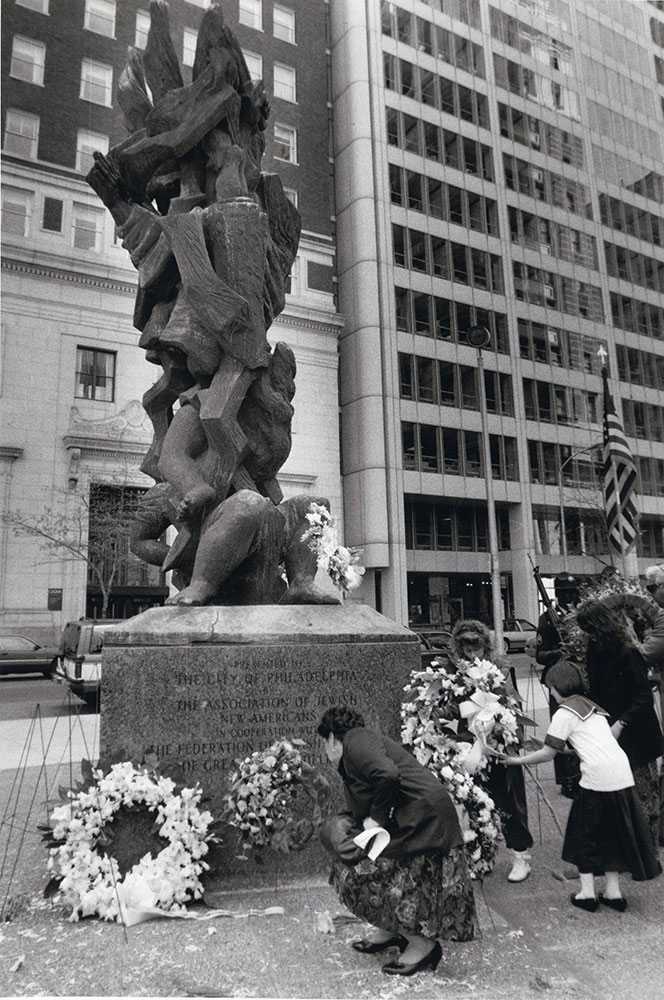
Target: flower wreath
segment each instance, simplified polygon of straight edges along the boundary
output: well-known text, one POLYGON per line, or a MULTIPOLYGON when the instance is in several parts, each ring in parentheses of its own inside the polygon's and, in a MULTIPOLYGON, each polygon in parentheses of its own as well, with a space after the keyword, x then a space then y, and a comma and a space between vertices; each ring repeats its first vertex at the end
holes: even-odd
POLYGON ((310 549, 317 555, 317 565, 326 571, 337 588, 345 594, 358 587, 365 570, 359 563, 361 550, 353 547, 346 547, 338 543, 335 521, 326 506, 312 502, 309 506, 309 512, 305 515, 311 527, 301 535, 301 541, 308 541, 310 549))
POLYGON ((269 847, 280 853, 302 850, 322 820, 323 808, 330 796, 329 781, 302 758, 301 748, 306 744, 300 739, 284 740, 276 741, 266 749, 256 751, 241 761, 236 761, 237 768, 230 776, 230 790, 224 799, 225 805, 224 820, 240 831, 240 860, 246 861, 250 850, 254 849, 256 861, 262 861, 262 849, 269 847), (300 789, 312 802, 312 817, 295 816, 294 810, 300 789))
POLYGON ((579 626, 576 619, 576 612, 579 606, 589 599, 599 600, 616 613, 617 619, 631 625, 638 637, 642 639, 647 628, 652 626, 660 610, 657 604, 637 579, 625 579, 617 574, 602 580, 582 585, 577 604, 563 616, 559 626, 563 654, 575 662, 585 676, 584 662, 587 643, 587 635, 579 626))
POLYGON ((436 659, 423 671, 414 671, 404 690, 411 698, 401 705, 402 728, 401 737, 404 744, 412 747, 416 759, 442 779, 460 814, 469 868, 472 878, 481 878, 493 869, 501 830, 500 817, 493 800, 483 785, 489 762, 490 748, 503 752, 521 746, 519 725, 531 722, 521 714, 518 701, 509 691, 502 671, 490 661, 475 659, 472 663, 463 659, 448 670, 436 659), (467 733, 458 734, 458 724, 463 719, 467 720, 467 733))
POLYGON ((211 830, 213 815, 199 809, 202 791, 199 787, 182 789, 176 794, 174 781, 158 774, 150 767, 135 767, 131 762, 117 763, 105 774, 84 762, 84 781, 76 790, 60 791, 68 801, 52 810, 48 827, 41 827, 50 846, 48 868, 55 873, 45 892, 72 907, 71 920, 97 915, 106 920, 123 920, 122 909, 139 899, 141 905, 171 912, 182 912, 186 901, 202 897, 201 875, 210 868, 203 858, 208 852, 208 843, 216 838, 211 830), (151 833, 167 844, 154 857, 147 851, 138 862, 123 873, 116 857, 107 848, 113 845, 113 824, 122 808, 132 817, 139 811, 157 814, 151 833))

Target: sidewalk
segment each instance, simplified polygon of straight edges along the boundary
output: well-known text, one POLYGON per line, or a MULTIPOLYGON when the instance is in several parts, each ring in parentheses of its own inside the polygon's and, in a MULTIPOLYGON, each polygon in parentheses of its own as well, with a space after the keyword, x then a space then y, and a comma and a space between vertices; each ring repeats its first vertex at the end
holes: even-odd
MULTIPOLYGON (((157 920, 127 928, 93 919, 69 924, 66 912, 41 896, 47 880, 46 851, 34 826, 43 821, 45 788, 51 797, 59 784, 70 785, 67 761, 60 765, 0 770, 0 800, 4 823, 0 831, 0 858, 4 874, 0 884, 0 904, 7 904, 9 919, 0 925, 0 996, 182 996, 312 998, 440 998, 458 1000, 529 1000, 542 994, 556 1000, 660 1000, 664 975, 664 877, 648 883, 623 883, 630 908, 622 915, 602 907, 593 915, 571 907, 568 897, 580 883, 564 879, 560 854, 561 838, 549 809, 538 797, 532 780, 528 782, 530 823, 535 841, 532 874, 526 882, 514 886, 505 880, 512 859, 502 848, 495 871, 475 890, 482 936, 470 944, 444 944, 442 961, 435 973, 425 972, 407 980, 387 977, 380 972, 381 956, 362 956, 348 946, 364 929, 363 923, 332 920, 345 912, 323 878, 288 884, 277 878, 274 887, 233 892, 216 885, 210 902, 238 915, 209 920, 157 920), (267 907, 283 907, 283 914, 261 915, 267 907), (23 775, 19 798, 17 777, 23 775)), ((570 802, 558 794, 550 764, 538 768, 537 775, 560 826, 564 826, 570 802)), ((542 726, 546 722, 540 694, 528 699, 526 678, 519 677, 521 693, 542 726)), ((211 912, 199 904, 191 912, 211 912)))

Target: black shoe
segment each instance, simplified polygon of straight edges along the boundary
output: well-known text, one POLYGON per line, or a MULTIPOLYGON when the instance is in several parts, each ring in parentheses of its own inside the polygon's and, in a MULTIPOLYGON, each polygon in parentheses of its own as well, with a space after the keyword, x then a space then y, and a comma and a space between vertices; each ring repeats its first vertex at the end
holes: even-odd
POLYGON ((618 912, 625 912, 627 905, 626 899, 622 897, 612 898, 606 897, 600 893, 599 898, 599 902, 618 912))
POLYGON ((596 897, 588 898, 578 898, 574 895, 570 895, 570 900, 573 906, 580 908, 589 912, 594 912, 598 909, 599 902, 596 897))
POLYGON ((388 963, 382 966, 382 971, 388 975, 411 976, 418 972, 423 971, 429 968, 433 971, 438 965, 442 956, 442 949, 440 944, 437 940, 430 952, 417 962, 408 964, 397 962, 388 963))
POLYGON ((382 942, 378 942, 362 939, 358 941, 352 942, 352 948, 357 951, 364 954, 373 954, 378 953, 393 947, 398 947, 401 952, 406 949, 408 943, 406 938, 400 935, 395 935, 390 938, 382 942))

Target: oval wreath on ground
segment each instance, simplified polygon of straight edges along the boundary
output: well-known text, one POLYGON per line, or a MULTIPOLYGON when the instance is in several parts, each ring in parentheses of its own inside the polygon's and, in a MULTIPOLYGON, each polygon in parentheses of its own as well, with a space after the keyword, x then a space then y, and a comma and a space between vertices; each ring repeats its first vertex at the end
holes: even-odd
POLYGON ((213 816, 199 808, 202 792, 199 787, 176 790, 175 782, 151 769, 126 762, 113 765, 108 773, 88 768, 91 785, 76 791, 65 792, 67 801, 52 811, 44 836, 50 848, 49 868, 53 873, 52 885, 57 888, 57 899, 72 908, 70 919, 95 915, 107 920, 122 919, 120 906, 137 905, 169 911, 181 911, 187 901, 200 898, 203 892, 201 877, 209 866, 204 860, 210 841, 216 839, 212 830, 213 816))

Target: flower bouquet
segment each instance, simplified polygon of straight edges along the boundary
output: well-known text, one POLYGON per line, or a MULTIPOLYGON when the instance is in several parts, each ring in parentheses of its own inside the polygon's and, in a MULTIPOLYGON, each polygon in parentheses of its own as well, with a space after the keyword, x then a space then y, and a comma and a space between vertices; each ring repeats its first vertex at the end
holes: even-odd
POLYGON ((311 550, 316 554, 318 566, 326 571, 337 588, 345 594, 358 587, 365 570, 359 563, 361 551, 353 547, 347 547, 339 544, 334 518, 325 506, 312 502, 306 517, 311 526, 301 537, 301 541, 307 541, 311 550))
POLYGON ((246 861, 251 850, 255 852, 254 857, 260 864, 263 850, 268 847, 282 854, 302 850, 322 821, 323 807, 331 795, 328 780, 302 758, 301 748, 306 744, 300 739, 287 740, 283 739, 237 762, 237 768, 230 776, 230 790, 225 797, 224 821, 238 829, 240 834, 240 860, 246 861), (300 791, 311 801, 312 813, 310 818, 296 814, 296 807, 300 791))
POLYGON ((531 721, 521 714, 518 701, 508 689, 508 683, 499 667, 487 660, 475 659, 472 663, 464 660, 447 669, 436 659, 423 671, 413 672, 404 692, 411 697, 401 705, 402 743, 411 747, 418 761, 432 770, 444 783, 459 812, 471 877, 480 878, 493 869, 501 827, 499 814, 483 783, 493 750, 507 752, 521 747, 520 726, 531 721))
POLYGON ((59 790, 63 803, 52 810, 48 825, 41 828, 49 849, 49 869, 54 873, 45 893, 72 907, 71 920, 93 915, 126 923, 138 922, 137 911, 152 915, 184 910, 185 902, 202 897, 203 890, 201 878, 210 866, 203 860, 214 839, 212 814, 199 808, 202 792, 199 787, 176 790, 175 782, 146 766, 136 767, 131 762, 117 763, 106 774, 83 761, 83 779, 74 790, 59 790))

